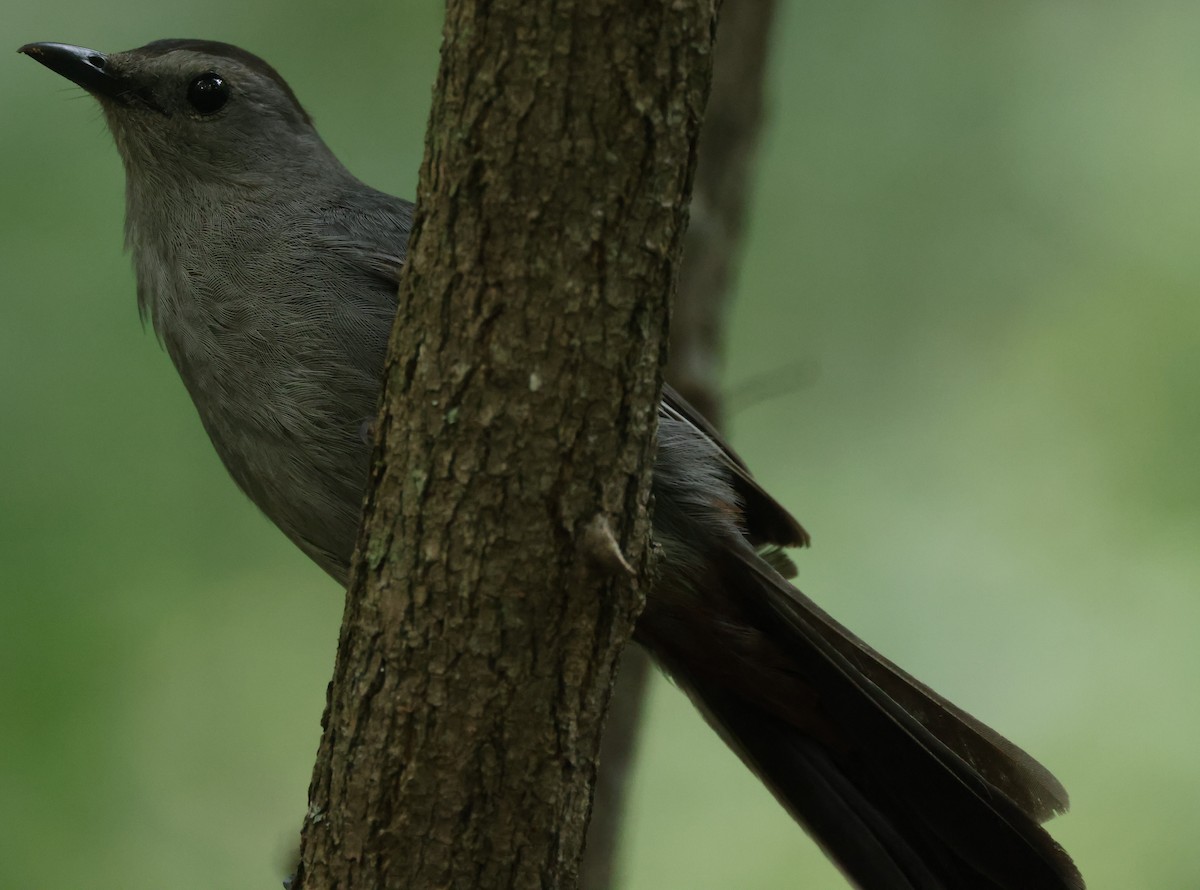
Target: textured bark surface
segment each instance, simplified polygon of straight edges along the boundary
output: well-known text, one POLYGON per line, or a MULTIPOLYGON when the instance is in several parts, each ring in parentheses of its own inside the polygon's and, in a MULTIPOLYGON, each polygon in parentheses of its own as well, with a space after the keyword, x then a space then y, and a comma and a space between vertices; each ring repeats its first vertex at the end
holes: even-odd
MULTIPOLYGON (((666 380, 718 425, 724 414, 720 384, 725 314, 742 245, 747 196, 752 192, 753 170, 762 122, 770 27, 774 18, 775 0, 723 0, 714 57, 712 88, 701 130, 690 223, 685 239, 679 284, 673 306, 666 380)), ((580 884, 582 890, 605 890, 621 886, 619 852, 628 780, 633 773, 639 725, 652 662, 640 648, 629 648, 622 658, 602 743, 600 769, 580 884)))
POLYGON ((676 275, 694 164, 696 135, 708 88, 715 11, 712 5, 451 0, 418 197, 417 221, 404 278, 380 423, 380 450, 346 609, 296 881, 303 888, 564 888, 575 883, 594 777, 601 722, 617 658, 631 631, 649 561, 647 501, 667 298, 676 275))

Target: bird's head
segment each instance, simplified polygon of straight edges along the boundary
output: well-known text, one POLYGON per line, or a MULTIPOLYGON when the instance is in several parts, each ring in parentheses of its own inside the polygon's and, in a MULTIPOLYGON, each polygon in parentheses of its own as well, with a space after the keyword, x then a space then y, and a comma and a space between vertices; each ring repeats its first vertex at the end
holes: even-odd
POLYGON ((136 177, 232 180, 253 184, 259 179, 275 183, 280 176, 305 176, 310 165, 327 170, 334 158, 315 131, 310 118, 282 77, 262 59, 233 45, 206 40, 168 39, 114 54, 58 43, 30 43, 19 50, 84 88, 100 102, 131 179, 136 177))

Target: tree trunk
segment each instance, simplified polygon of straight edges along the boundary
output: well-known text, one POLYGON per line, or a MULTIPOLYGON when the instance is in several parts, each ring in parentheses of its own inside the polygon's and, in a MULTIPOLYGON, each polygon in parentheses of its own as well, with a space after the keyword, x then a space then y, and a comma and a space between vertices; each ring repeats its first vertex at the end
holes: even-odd
MULTIPOLYGON (((678 288, 672 310, 670 355, 665 378, 717 426, 724 415, 720 383, 725 313, 741 248, 747 195, 752 191, 752 177, 763 117, 765 70, 776 0, 724 0, 715 50, 712 89, 701 130, 690 222, 685 241, 678 288)), ((606 890, 620 886, 618 860, 628 784, 633 772, 641 715, 651 667, 649 657, 639 648, 629 648, 622 657, 603 738, 600 767, 580 884, 582 890, 606 890)))
POLYGON ((715 6, 701 4, 450 0, 408 262, 403 279, 380 420, 380 447, 348 598, 296 881, 303 888, 565 888, 575 883, 594 778, 601 722, 617 658, 630 635, 650 563, 648 495, 668 296, 676 276, 694 165, 696 136, 708 89, 715 6))
POLYGON ((776 0, 726 0, 722 7, 711 94, 701 135, 690 225, 686 235, 681 276, 672 322, 670 361, 666 370, 667 380, 715 426, 721 428, 723 416, 719 375, 724 351, 724 321, 742 241, 747 199, 752 191, 752 174, 760 137, 764 103, 765 71, 776 0))

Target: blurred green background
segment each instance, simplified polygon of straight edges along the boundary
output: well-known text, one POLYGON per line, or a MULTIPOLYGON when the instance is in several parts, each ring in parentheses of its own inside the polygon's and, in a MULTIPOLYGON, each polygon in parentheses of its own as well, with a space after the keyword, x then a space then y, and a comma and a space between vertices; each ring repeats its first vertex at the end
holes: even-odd
MULTIPOLYGON (((1094 888, 1200 887, 1200 554, 1200 213, 1200 4, 1177 2, 813 2, 783 4, 771 64, 771 115, 731 329, 730 386, 802 359, 818 369, 784 397, 733 411, 733 439, 765 482, 814 531, 815 547, 801 558, 801 585, 867 640, 1040 757, 1072 791, 1073 813, 1051 824, 1094 888)), ((3 66, 0 199, 0 417, 0 889, 276 888, 302 813, 340 614, 339 591, 260 517, 226 479, 163 352, 137 322, 131 268, 121 249, 122 171, 94 102, 34 62, 9 52, 3 66)), ((232 40, 268 58, 290 81, 348 167, 377 187, 412 195, 440 34, 437 3, 204 2, 4 3, 6 41, 56 40, 115 50, 174 35, 232 40)), ((842 888, 821 855, 667 684, 656 685, 629 825, 627 888, 842 888)))

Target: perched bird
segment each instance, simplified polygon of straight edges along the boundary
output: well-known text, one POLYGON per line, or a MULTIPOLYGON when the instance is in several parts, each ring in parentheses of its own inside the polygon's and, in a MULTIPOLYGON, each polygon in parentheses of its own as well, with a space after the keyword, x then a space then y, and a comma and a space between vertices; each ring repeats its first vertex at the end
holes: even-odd
MULTIPOLYGON (((236 483, 291 540, 340 583, 347 580, 370 460, 370 427, 382 386, 382 372, 413 205, 363 185, 333 156, 287 83, 263 60, 230 44, 174 38, 113 55, 57 43, 32 43, 20 49, 98 98, 126 168, 126 234, 136 270, 139 300, 183 379, 213 444, 236 483)), ((1038 824, 1068 806, 1063 786, 1029 755, 874 652, 784 579, 795 572, 779 548, 806 545, 807 533, 756 482, 744 464, 703 418, 668 388, 661 403, 654 475, 654 535, 664 557, 635 636, 691 696, 733 749, 828 852, 852 883, 867 890, 1078 890, 1084 883, 1069 857, 1038 824)))

